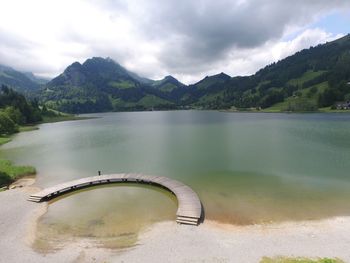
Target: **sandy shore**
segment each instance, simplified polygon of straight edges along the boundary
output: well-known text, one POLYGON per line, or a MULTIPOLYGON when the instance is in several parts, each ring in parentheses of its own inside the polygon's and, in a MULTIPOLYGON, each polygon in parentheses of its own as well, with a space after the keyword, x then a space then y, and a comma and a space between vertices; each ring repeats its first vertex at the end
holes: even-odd
POLYGON ((173 222, 163 222, 154 225, 140 234, 137 246, 126 250, 116 251, 95 247, 94 243, 87 240, 79 240, 56 251, 46 254, 39 253, 32 247, 35 237, 36 221, 46 210, 46 204, 37 204, 26 201, 29 194, 37 190, 30 186, 0 192, 0 262, 152 262, 258 262, 264 256, 277 256, 338 257, 346 262, 350 262, 350 217, 340 217, 318 221, 291 222, 279 224, 244 226, 237 226, 218 224, 208 220, 198 227, 179 225, 173 222))
POLYGON ((31 262, 35 263, 48 262, 103 262, 112 256, 111 252, 104 249, 98 249, 88 242, 84 240, 69 245, 55 252, 44 254, 38 252, 32 247, 35 239, 36 221, 45 212, 47 208, 45 203, 33 203, 26 200, 30 194, 37 191, 37 188, 29 186, 9 190, 0 193, 0 262, 9 263, 16 262, 31 262))

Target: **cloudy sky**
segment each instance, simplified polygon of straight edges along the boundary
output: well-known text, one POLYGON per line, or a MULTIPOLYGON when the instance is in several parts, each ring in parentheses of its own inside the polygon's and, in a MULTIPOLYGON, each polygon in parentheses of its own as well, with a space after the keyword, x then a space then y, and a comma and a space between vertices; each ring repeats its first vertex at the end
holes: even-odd
POLYGON ((83 62, 88 58, 94 56, 110 57, 127 68, 143 76, 155 79, 171 74, 187 84, 195 82, 208 75, 224 72, 232 76, 252 74, 265 65, 283 58, 299 50, 335 39, 350 32, 350 0, 344 0, 203 0, 49 0, 0 0, 0 64, 7 65, 22 71, 31 71, 40 76, 53 77, 60 73, 70 64, 75 61, 83 62))

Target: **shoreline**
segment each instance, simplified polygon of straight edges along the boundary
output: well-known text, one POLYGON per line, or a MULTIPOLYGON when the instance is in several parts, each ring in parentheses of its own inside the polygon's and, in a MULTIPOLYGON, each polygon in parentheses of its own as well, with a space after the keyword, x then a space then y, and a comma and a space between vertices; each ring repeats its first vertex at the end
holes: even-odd
POLYGON ((339 114, 337 113, 343 114, 350 113, 350 110, 324 110, 320 109, 322 110, 312 111, 288 111, 276 110, 278 111, 270 110, 218 110, 216 111, 227 113, 260 113, 287 114, 322 114, 339 114))
POLYGON ((21 178, 13 183, 17 188, 6 191, 0 193, 0 233, 4 234, 0 241, 0 251, 5 251, 3 258, 6 262, 19 262, 23 261, 34 262, 141 262, 149 261, 156 262, 238 262, 258 262, 261 258, 266 256, 270 257, 281 256, 318 258, 317 257, 339 258, 350 263, 350 221, 350 216, 341 216, 317 220, 294 221, 248 225, 243 226, 221 223, 215 221, 207 220, 197 227, 178 225, 171 221, 165 221, 153 224, 138 233, 138 238, 135 245, 127 248, 111 249, 99 245, 94 239, 80 238, 75 238, 63 244, 59 248, 44 252, 34 247, 37 233, 37 226, 41 216, 47 212, 48 204, 44 203, 39 204, 26 201, 30 192, 38 191, 39 187, 35 185, 35 176, 21 178))
POLYGON ((1 256, 9 262, 21 261, 36 262, 98 262, 102 261, 113 262, 145 262, 145 260, 155 262, 233 262, 238 259, 242 262, 259 262, 262 257, 275 257, 279 256, 315 258, 319 257, 338 258, 350 263, 350 216, 328 218, 328 219, 302 221, 291 221, 279 223, 269 223, 243 226, 219 223, 215 221, 205 220, 203 224, 196 227, 184 225, 179 225, 171 221, 158 222, 146 228, 139 233, 136 245, 127 248, 113 249, 102 247, 94 239, 80 238, 75 238, 56 249, 44 252, 35 248, 36 230, 39 218, 47 212, 48 203, 37 204, 26 201, 30 193, 40 190, 34 185, 35 179, 30 177, 31 183, 26 182, 24 186, 0 193, 0 201, 2 224, 0 224, 0 232, 4 234, 0 242, 0 250, 6 252, 1 256), (6 205, 11 202, 11 206, 6 205))
MULTIPOLYGON (((29 166, 28 165, 24 166, 18 166, 10 160, 0 158, 0 161, 7 163, 10 173, 4 170, 1 170, 2 173, 0 177, 0 191, 5 191, 9 189, 11 185, 15 184, 19 179, 30 176, 35 176, 37 172, 35 167, 29 166), (14 172, 13 169, 22 169, 20 168, 26 169, 20 172, 14 172)), ((73 121, 95 119, 100 117, 94 117, 71 115, 59 115, 61 116, 50 117, 45 119, 40 122, 31 124, 24 125, 19 127, 19 132, 4 136, 0 136, 0 147, 5 144, 10 143, 17 134, 24 132, 28 132, 38 130, 40 129, 39 125, 48 123, 52 123, 68 121, 73 121)))

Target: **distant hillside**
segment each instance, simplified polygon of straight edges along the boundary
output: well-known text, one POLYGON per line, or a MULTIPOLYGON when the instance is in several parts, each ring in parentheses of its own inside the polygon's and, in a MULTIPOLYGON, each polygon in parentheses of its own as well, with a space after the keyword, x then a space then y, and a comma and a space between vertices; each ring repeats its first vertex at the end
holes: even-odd
POLYGON ((220 109, 233 107, 242 108, 261 108, 276 111, 312 111, 322 107, 332 106, 337 101, 350 100, 350 35, 332 42, 307 49, 301 51, 276 63, 271 64, 260 70, 254 75, 246 77, 235 77, 225 82, 222 86, 220 91, 204 95, 201 99, 203 107, 218 108, 220 109))
POLYGON ((224 73, 222 73, 215 75, 211 76, 207 76, 200 81, 192 85, 189 85, 187 90, 181 99, 182 103, 188 105, 188 104, 193 106, 206 108, 209 109, 213 108, 212 101, 212 96, 218 96, 222 92, 225 83, 229 81, 231 78, 230 76, 224 73))
POLYGON ((185 86, 184 84, 180 82, 172 76, 167 76, 161 80, 155 81, 152 82, 152 86, 164 92, 170 92, 175 89, 184 87, 185 86))
POLYGON ((47 78, 43 78, 35 76, 32 72, 23 72, 23 74, 24 74, 31 80, 36 83, 40 85, 43 85, 49 82, 51 80, 47 78))
POLYGON ((32 92, 40 89, 40 80, 37 78, 31 73, 25 73, 15 70, 12 68, 7 66, 1 65, 0 66, 0 86, 5 85, 10 87, 20 92, 25 93, 32 92))
POLYGON ((170 76, 157 81, 141 77, 127 70, 109 58, 92 58, 87 60, 82 64, 76 62, 71 65, 60 75, 46 84, 45 88, 40 93, 39 98, 50 107, 63 111, 75 113, 107 111, 192 108, 209 109, 264 109, 270 111, 314 111, 323 107, 329 107, 338 101, 350 100, 350 36, 348 35, 335 41, 303 50, 278 62, 267 66, 251 76, 237 77, 232 78, 224 73, 206 77, 197 83, 187 86, 170 76))

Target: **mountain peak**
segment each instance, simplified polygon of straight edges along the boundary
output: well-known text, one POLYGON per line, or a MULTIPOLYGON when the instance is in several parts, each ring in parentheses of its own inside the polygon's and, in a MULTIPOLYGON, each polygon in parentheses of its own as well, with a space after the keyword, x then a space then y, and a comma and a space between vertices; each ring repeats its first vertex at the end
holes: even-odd
POLYGON ((223 72, 222 71, 219 75, 218 73, 219 76, 224 77, 231 77, 229 75, 223 72))
POLYGON ((223 72, 220 73, 215 75, 209 76, 209 78, 212 78, 222 80, 227 80, 231 78, 230 76, 223 72))
POLYGON ((115 60, 109 57, 103 58, 104 57, 100 57, 96 56, 98 57, 93 57, 86 59, 86 61, 82 64, 94 62, 95 63, 111 63, 119 65, 121 65, 115 61, 115 60))
POLYGON ((173 80, 176 79, 171 75, 168 75, 164 77, 164 79, 168 79, 171 80, 169 79, 173 80))
POLYGON ((75 62, 73 63, 69 66, 66 68, 66 70, 79 69, 83 66, 78 62, 75 62))
POLYGON ((138 80, 134 79, 128 71, 109 57, 105 58, 99 57, 88 58, 83 64, 76 62, 67 67, 63 74, 60 75, 48 83, 49 87, 66 86, 84 87, 88 84, 98 88, 103 87, 107 87, 109 84, 114 82, 114 85, 119 85, 115 83, 120 83, 126 81, 132 82, 134 86, 138 86, 138 80))
POLYGON ((214 75, 210 76, 206 76, 205 78, 194 84, 193 85, 200 89, 206 89, 216 84, 221 83, 221 84, 227 81, 232 78, 230 76, 222 72, 221 73, 214 75))
POLYGON ((175 84, 173 85, 180 86, 184 86, 184 84, 179 81, 174 77, 172 75, 168 75, 166 76, 161 80, 158 82, 162 85, 168 83, 175 84))
POLYGON ((80 72, 82 69, 82 65, 78 62, 74 62, 65 69, 63 74, 70 75, 70 74, 74 74, 76 72, 80 72))
POLYGON ((171 92, 173 89, 178 88, 184 87, 185 85, 177 80, 176 78, 170 75, 168 75, 163 78, 164 79, 158 80, 153 82, 152 86, 162 91, 167 92, 171 92))
POLYGON ((91 57, 93 58, 88 58, 83 64, 83 65, 96 64, 102 64, 111 63, 115 63, 111 58, 107 57, 108 58, 98 57, 91 57))
POLYGON ((93 74, 102 76, 107 76, 107 75, 111 77, 111 79, 120 78, 130 78, 130 76, 127 70, 119 64, 117 63, 112 59, 108 57, 107 58, 97 57, 92 57, 94 58, 87 59, 83 64, 84 71, 88 74, 93 74))

